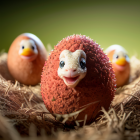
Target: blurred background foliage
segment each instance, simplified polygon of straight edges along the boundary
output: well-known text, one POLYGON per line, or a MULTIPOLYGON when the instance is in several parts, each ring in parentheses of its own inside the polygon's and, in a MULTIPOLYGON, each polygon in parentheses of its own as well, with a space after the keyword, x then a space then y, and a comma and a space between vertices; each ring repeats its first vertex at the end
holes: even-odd
POLYGON ((53 47, 61 40, 66 37, 73 34, 80 34, 88 36, 101 45, 104 50, 109 46, 114 44, 118 44, 123 46, 128 52, 130 56, 136 54, 140 57, 140 47, 139 43, 140 35, 140 2, 135 0, 131 1, 114 0, 91 0, 93 1, 85 0, 59 0, 57 1, 51 0, 48 2, 44 0, 13 0, 15 1, 2 0, 0 6, 0 50, 4 50, 7 52, 12 42, 16 37, 22 33, 29 32, 34 34, 38 36, 42 41, 47 48, 48 43, 53 47))

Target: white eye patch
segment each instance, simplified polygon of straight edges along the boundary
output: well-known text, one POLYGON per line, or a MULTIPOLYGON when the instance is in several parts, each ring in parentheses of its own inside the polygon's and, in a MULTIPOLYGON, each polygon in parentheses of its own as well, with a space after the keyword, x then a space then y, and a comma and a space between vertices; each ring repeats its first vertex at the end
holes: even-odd
POLYGON ((58 75, 62 80, 63 78, 64 83, 68 86, 70 87, 74 87, 85 77, 87 72, 86 63, 86 53, 82 50, 77 50, 74 52, 72 52, 68 50, 63 50, 65 51, 62 51, 59 58, 60 62, 59 61, 58 75))
POLYGON ((130 62, 129 56, 127 55, 125 55, 126 61, 129 62, 130 62))
POLYGON ((38 54, 38 51, 36 45, 34 41, 30 39, 26 40, 22 40, 20 43, 20 47, 19 52, 20 55, 24 49, 29 48, 33 50, 35 54, 38 54))
POLYGON ((129 56, 125 53, 127 52, 119 51, 115 51, 114 55, 113 56, 113 62, 120 58, 124 57, 128 63, 129 61, 130 63, 129 56))
POLYGON ((65 51, 62 51, 59 58, 61 63, 61 61, 64 61, 65 63, 65 68, 70 69, 70 68, 73 69, 71 68, 75 69, 80 66, 81 61, 82 59, 83 63, 86 63, 86 55, 84 51, 82 50, 77 50, 74 52, 72 52, 68 50, 63 50, 65 51))

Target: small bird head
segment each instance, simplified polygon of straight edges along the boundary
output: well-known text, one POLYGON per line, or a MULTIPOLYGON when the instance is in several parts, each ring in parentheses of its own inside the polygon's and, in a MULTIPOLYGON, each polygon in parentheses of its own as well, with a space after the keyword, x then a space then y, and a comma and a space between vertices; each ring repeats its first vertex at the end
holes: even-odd
POLYGON ((119 45, 113 45, 111 46, 105 51, 107 54, 109 58, 113 65, 113 67, 114 67, 119 71, 123 71, 125 69, 126 65, 128 65, 130 61, 129 59, 129 55, 128 57, 126 50, 122 47, 119 45))
POLYGON ((123 70, 123 69, 130 61, 128 55, 127 56, 126 52, 122 51, 116 51, 113 56, 113 61, 111 61, 115 64, 113 65, 118 65, 119 66, 118 70, 121 70, 119 71, 123 70))
POLYGON ((22 41, 21 39, 20 45, 19 54, 23 60, 24 59, 25 59, 29 61, 32 61, 37 57, 38 53, 37 47, 34 41, 30 39, 23 39, 22 41))

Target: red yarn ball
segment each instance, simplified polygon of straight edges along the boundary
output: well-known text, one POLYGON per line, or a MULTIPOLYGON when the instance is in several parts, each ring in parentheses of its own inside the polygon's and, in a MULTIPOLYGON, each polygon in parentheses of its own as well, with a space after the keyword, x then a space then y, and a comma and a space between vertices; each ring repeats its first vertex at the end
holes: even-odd
POLYGON ((99 112, 101 109, 101 107, 103 107, 107 110, 108 110, 112 101, 114 97, 115 89, 115 81, 116 81, 113 69, 108 57, 106 55, 102 50, 98 44, 89 38, 83 35, 73 35, 65 38, 56 45, 44 65, 42 74, 41 83, 41 92, 43 100, 47 108, 50 112, 50 113, 63 114, 68 114, 79 110, 82 109, 82 106, 98 101, 100 102, 91 105, 81 112, 76 119, 77 120, 84 120, 85 115, 87 114, 87 124, 91 123, 98 116, 99 112), (62 79, 58 76, 57 71, 59 67, 59 56, 63 50, 68 50, 72 52, 73 52, 79 49, 83 50, 86 54, 87 59, 86 60, 87 73, 85 77, 79 83, 75 88, 71 88, 66 85, 62 79))

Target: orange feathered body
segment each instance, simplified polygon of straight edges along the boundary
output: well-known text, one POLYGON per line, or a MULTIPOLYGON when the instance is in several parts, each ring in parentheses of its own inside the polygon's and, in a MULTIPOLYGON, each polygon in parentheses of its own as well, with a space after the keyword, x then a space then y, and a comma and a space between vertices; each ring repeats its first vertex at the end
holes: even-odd
POLYGON ((116 65, 112 64, 113 68, 115 72, 115 75, 117 76, 115 76, 117 80, 116 81, 117 87, 123 86, 124 85, 128 83, 130 72, 130 65, 128 62, 125 67, 126 67, 126 70, 122 71, 118 71, 116 65))
POLYGON ((8 53, 8 57, 7 62, 9 70, 12 76, 18 81, 23 84, 30 85, 35 85, 39 83, 40 82, 42 69, 44 65, 45 61, 47 58, 46 50, 43 44, 35 35, 27 33, 28 34, 23 34, 19 36, 15 39, 11 45, 9 50, 8 53), (32 61, 25 60, 20 57, 19 54, 19 49, 21 40, 27 40, 30 39, 34 41, 37 47, 38 51, 38 55, 36 59, 32 61))

